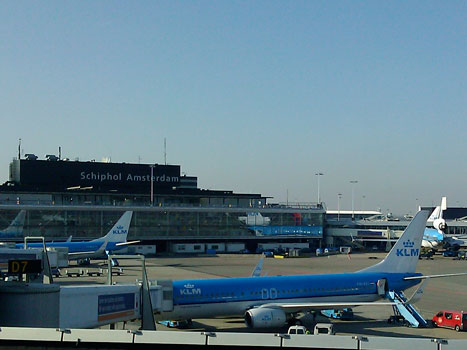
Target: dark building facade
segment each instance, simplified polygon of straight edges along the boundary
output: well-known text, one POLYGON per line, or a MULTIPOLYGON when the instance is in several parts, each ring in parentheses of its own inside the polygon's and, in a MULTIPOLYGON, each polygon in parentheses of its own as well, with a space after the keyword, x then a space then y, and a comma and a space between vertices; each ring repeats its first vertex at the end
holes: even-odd
POLYGON ((239 194, 232 191, 204 190, 197 187, 197 177, 181 175, 181 166, 175 165, 114 163, 87 161, 87 162, 78 161, 62 160, 52 156, 47 160, 38 160, 34 155, 29 155, 28 159, 13 160, 10 165, 10 180, 0 187, 0 201, 9 204, 13 202, 19 202, 25 204, 52 204, 65 205, 69 204, 126 205, 178 205, 205 206, 260 206, 266 204, 266 198, 258 194, 239 194))

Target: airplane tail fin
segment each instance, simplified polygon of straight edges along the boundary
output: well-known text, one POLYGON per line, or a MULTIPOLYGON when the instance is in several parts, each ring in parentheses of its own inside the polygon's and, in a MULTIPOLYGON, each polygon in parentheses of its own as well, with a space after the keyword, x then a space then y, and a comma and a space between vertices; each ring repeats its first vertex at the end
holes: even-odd
POLYGON ((442 219, 443 217, 443 210, 444 212, 447 208, 447 197, 442 197, 441 204, 440 206, 436 206, 436 207, 433 211, 428 219, 429 222, 432 222, 438 219, 442 219))
POLYGON ((435 210, 439 208, 439 212, 437 217, 433 219, 433 226, 438 232, 443 233, 446 228, 446 222, 444 218, 443 220, 443 211, 447 209, 447 197, 442 197, 441 204, 440 206, 436 207, 436 209, 435 210))
POLYGON ((133 211, 126 211, 120 218, 106 235, 93 241, 119 243, 126 242, 132 217, 133 211))
POLYGON ((428 219, 429 222, 432 222, 440 217, 441 209, 440 205, 439 207, 438 205, 433 211, 428 219))
POLYGON ((442 197, 441 206, 441 219, 442 217, 442 211, 443 211, 447 209, 447 197, 442 197))
POLYGON ((26 210, 21 210, 17 215, 15 218, 8 227, 4 230, 3 231, 4 234, 15 235, 21 235, 23 231, 23 228, 26 214, 26 210))
POLYGON ((383 261, 375 265, 359 271, 360 272, 376 272, 409 273, 415 272, 418 261, 422 241, 429 213, 426 209, 418 212, 383 261))

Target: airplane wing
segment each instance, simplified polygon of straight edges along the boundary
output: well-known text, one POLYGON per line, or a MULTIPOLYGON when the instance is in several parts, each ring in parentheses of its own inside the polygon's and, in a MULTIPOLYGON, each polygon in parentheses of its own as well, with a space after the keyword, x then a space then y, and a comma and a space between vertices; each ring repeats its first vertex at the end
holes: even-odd
POLYGON ((121 246, 133 244, 134 244, 142 242, 138 240, 139 241, 123 242, 121 242, 114 245, 118 246, 121 246))
POLYGON ((467 275, 467 273, 452 273, 454 274, 450 274, 432 275, 426 275, 409 277, 402 278, 405 280, 421 280, 433 278, 451 277, 456 276, 460 276, 467 275))
POLYGON ((68 253, 68 256, 74 259, 85 258, 103 255, 105 252, 105 248, 107 243, 105 240, 100 247, 96 250, 94 251, 90 251, 76 252, 68 253))
POLYGON ((290 303, 284 304, 274 303, 264 304, 258 307, 260 308, 281 309, 287 313, 291 313, 304 312, 314 310, 341 309, 346 308, 351 308, 361 306, 391 306, 396 305, 399 303, 391 302, 320 302, 312 303, 290 303))

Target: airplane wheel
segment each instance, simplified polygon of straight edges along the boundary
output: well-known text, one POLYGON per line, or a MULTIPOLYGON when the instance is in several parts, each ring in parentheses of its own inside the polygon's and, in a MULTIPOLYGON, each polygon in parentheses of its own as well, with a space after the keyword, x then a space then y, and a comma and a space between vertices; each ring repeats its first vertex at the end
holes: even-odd
POLYGON ((456 325, 455 327, 455 331, 459 332, 460 330, 460 329, 459 325, 456 325))

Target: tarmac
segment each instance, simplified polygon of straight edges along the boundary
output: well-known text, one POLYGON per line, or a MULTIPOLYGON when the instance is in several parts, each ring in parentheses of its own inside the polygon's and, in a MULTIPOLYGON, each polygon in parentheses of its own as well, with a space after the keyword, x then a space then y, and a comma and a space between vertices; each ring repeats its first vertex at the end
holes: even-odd
MULTIPOLYGON (((169 280, 195 279, 250 276, 261 256, 254 254, 219 254, 214 256, 170 256, 164 255, 146 259, 146 267, 149 279, 169 280)), ((393 314, 392 307, 354 307, 354 319, 350 321, 331 320, 319 315, 315 322, 333 323, 337 334, 398 337, 418 337, 452 339, 467 339, 467 332, 455 332, 454 330, 438 328, 412 328, 397 324, 390 324, 386 321, 393 314)), ((276 259, 278 258, 265 258, 263 266, 262 275, 268 276, 354 272, 381 261, 386 253, 358 253, 349 255, 342 254, 318 257, 276 259)), ((467 310, 467 276, 429 279, 422 298, 415 306, 428 321, 440 310, 467 310)), ((287 326, 277 329, 253 330, 246 327, 243 318, 231 318, 197 319, 189 329, 182 330, 157 324, 157 330, 190 331, 212 331, 270 333, 287 333, 287 326)), ((467 272, 467 260, 457 260, 436 255, 431 260, 419 260, 417 271, 427 275, 467 272)), ((113 277, 113 281, 118 283, 133 282, 137 279, 141 279, 141 263, 133 260, 119 260, 123 275, 113 277)), ((60 277, 54 281, 62 284, 75 284, 106 283, 106 276, 82 277, 60 277)), ((304 326, 313 329, 314 323, 310 315, 305 315, 301 320, 304 326)), ((81 269, 96 270, 106 264, 98 263, 81 269)), ((126 329, 137 329, 140 324, 126 324, 126 329)), ((68 270, 78 269, 78 267, 70 266, 68 270)), ((410 290, 405 295, 410 296, 410 290)))

